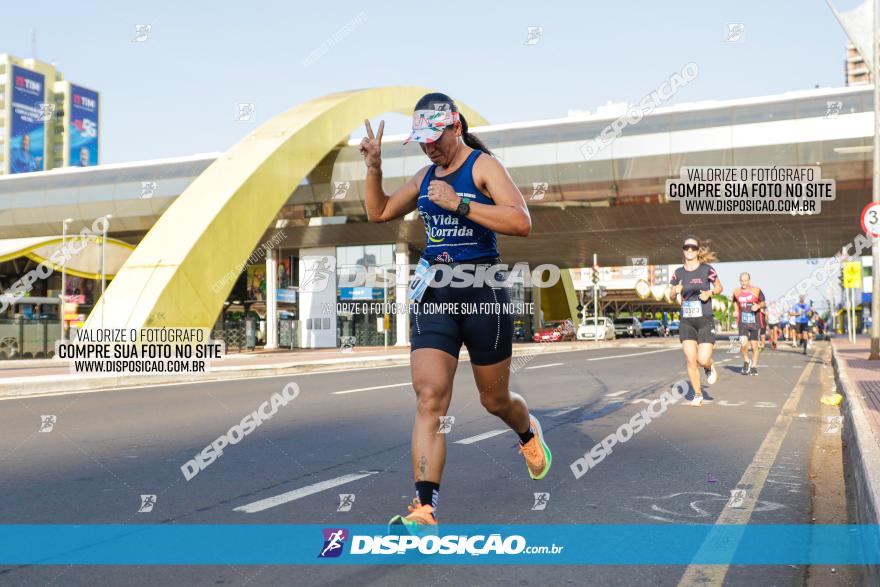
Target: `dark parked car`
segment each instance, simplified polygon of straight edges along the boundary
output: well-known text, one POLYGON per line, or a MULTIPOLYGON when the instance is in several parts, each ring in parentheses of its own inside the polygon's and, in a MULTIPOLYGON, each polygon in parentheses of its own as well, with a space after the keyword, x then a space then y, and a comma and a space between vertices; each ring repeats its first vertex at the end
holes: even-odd
POLYGON ((632 317, 628 318, 616 318, 614 321, 615 336, 619 337, 623 336, 638 337, 643 336, 642 331, 642 326, 640 322, 637 318, 632 317))
POLYGON ((656 336, 661 337, 666 335, 666 330, 660 320, 646 320, 641 323, 642 327, 642 336, 656 336))
POLYGON ((669 335, 675 335, 679 334, 679 323, 678 319, 673 321, 669 322, 667 330, 669 335))

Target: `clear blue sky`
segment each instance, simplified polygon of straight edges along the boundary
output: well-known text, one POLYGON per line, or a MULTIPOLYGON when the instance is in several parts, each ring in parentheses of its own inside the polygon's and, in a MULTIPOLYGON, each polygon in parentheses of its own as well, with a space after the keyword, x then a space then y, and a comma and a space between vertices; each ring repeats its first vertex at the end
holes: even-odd
MULTIPOLYGON (((31 27, 37 27, 37 58, 55 62, 70 80, 100 91, 102 101, 101 160, 108 163, 226 150, 263 121, 303 101, 345 89, 396 84, 433 86, 462 99, 495 124, 565 116, 569 109, 592 109, 609 101, 637 101, 689 61, 698 63, 700 75, 676 96, 673 102, 737 98, 844 84, 845 34, 823 0, 707 2, 703 0, 668 2, 641 1, 503 2, 279 2, 156 1, 132 3, 48 1, 36 3, 14 2, 6 6, 0 25, 0 52, 31 57, 31 27), (362 12, 367 19, 310 66, 302 64, 321 44, 362 12), (244 124, 233 120, 237 102, 256 104, 256 124, 244 124), (743 23, 743 38, 734 44, 726 40, 728 23, 743 23), (543 38, 536 45, 525 45, 528 26, 543 26, 543 38), (136 24, 150 24, 151 31, 145 42, 133 42, 136 24)), ((768 270, 766 280, 752 269, 771 295, 780 295, 807 264, 802 261, 768 270)), ((738 268, 721 273, 732 292, 738 268)), ((388 130, 402 133, 406 123, 400 116, 388 130)))
POLYGON ((37 58, 55 62, 70 80, 100 91, 102 99, 102 162, 107 163, 225 150, 255 127, 233 121, 236 102, 255 102, 258 124, 303 101, 339 90, 393 84, 414 84, 439 88, 469 103, 493 123, 564 117, 568 109, 592 109, 609 101, 636 101, 689 61, 698 63, 701 75, 675 97, 675 101, 746 97, 823 86, 843 86, 845 35, 823 0, 710 2, 698 1, 460 2, 424 3, 400 2, 219 2, 215 1, 79 2, 48 0, 37 3, 9 2, 0 21, 0 52, 31 56, 31 27, 37 27, 37 58), (309 67, 302 62, 328 38, 363 11, 366 21, 309 67), (743 39, 735 43, 725 42, 728 22, 745 24, 743 39), (543 26, 545 35, 537 45, 525 45, 527 26, 543 26), (145 42, 133 43, 135 24, 149 24, 153 29, 145 42))

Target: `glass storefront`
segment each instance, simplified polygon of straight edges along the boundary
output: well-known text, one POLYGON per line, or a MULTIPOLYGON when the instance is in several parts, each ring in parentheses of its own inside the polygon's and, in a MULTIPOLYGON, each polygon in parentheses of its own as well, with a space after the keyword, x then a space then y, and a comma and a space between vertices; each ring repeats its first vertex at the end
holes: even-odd
POLYGON ((337 302, 344 311, 337 312, 337 338, 340 347, 381 346, 385 344, 392 345, 396 343, 396 326, 399 316, 392 313, 386 316, 382 311, 383 301, 393 305, 395 298, 395 284, 394 275, 390 269, 394 263, 394 244, 337 247, 337 302))

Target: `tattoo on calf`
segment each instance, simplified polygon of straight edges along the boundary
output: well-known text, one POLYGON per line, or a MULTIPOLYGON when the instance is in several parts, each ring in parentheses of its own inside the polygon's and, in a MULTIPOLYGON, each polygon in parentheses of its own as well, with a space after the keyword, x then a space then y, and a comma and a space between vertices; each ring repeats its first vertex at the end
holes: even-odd
POLYGON ((419 469, 417 480, 420 481, 424 480, 426 475, 427 465, 427 458, 424 456, 422 456, 419 461, 419 465, 418 469, 419 469))

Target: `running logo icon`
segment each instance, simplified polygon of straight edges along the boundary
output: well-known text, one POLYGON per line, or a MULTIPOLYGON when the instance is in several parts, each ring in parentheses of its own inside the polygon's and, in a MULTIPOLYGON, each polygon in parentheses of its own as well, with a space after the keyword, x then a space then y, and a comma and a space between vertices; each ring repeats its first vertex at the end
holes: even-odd
POLYGON ((837 118, 841 111, 843 105, 841 101, 826 101, 826 112, 824 118, 828 119, 832 119, 837 118))
POLYGON ((340 339, 340 351, 344 353, 351 353, 356 343, 356 337, 352 336, 342 336, 340 339))
POLYGON ((542 493, 537 492, 533 494, 534 496, 534 501, 533 505, 531 509, 535 511, 545 510, 550 498, 550 494, 546 492, 542 493))
POLYGON ((48 433, 52 431, 57 420, 57 416, 53 415, 41 415, 41 424, 39 430, 40 433, 48 433))
POLYGON ((549 182, 533 182, 533 193, 530 198, 532 200, 543 200, 547 191, 549 188, 549 182))
POLYGON ((740 41, 743 37, 745 27, 743 23, 729 23, 727 33, 727 42, 736 42, 740 41))
POLYGON ((327 256, 306 256, 302 259, 304 268, 303 277, 300 286, 300 292, 317 292, 324 291, 329 284, 330 277, 334 275, 335 271, 335 257, 331 262, 331 258, 327 256))
POLYGON ((236 110, 234 119, 238 122, 251 122, 255 121, 256 112, 255 103, 236 103, 236 110))
POLYGON ((437 431, 438 434, 447 434, 451 431, 454 424, 455 418, 454 416, 440 416, 440 425, 437 431))
POLYGON ((523 45, 533 45, 538 44, 541 40, 543 36, 543 26, 527 26, 527 38, 523 45))
POLYGON ((351 511, 353 504, 355 500, 355 494, 339 494, 340 502, 337 508, 336 512, 346 512, 351 511))
POLYGON ((135 24, 135 36, 132 42, 143 42, 147 40, 147 38, 151 32, 151 28, 152 28, 150 24, 135 24))
POLYGON ((741 348, 746 342, 746 336, 732 335, 729 336, 730 344, 727 350, 727 354, 736 354, 740 352, 741 348))
POLYGON ((38 103, 39 109, 38 120, 42 122, 46 122, 52 120, 55 112, 56 107, 56 103, 38 103))
POLYGON ((148 199, 152 198, 157 188, 157 182, 153 181, 141 181, 141 199, 148 199))
POLYGON ((348 531, 344 529, 323 529, 324 540, 322 549, 317 558, 332 558, 339 557, 343 551, 344 543, 348 537, 348 531))
POLYGON ((141 500, 141 504, 138 510, 138 513, 148 513, 153 511, 158 496, 154 495, 140 494, 141 500))
POLYGON ((345 198, 350 187, 350 182, 346 181, 335 181, 334 184, 335 191, 332 197, 333 200, 340 200, 345 198))

